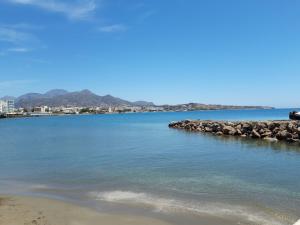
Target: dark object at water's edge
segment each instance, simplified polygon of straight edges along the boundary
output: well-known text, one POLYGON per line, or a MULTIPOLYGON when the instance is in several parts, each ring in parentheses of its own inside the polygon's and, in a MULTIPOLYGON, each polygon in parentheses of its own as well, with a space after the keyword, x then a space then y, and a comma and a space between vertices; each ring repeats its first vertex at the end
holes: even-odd
POLYGON ((169 123, 170 128, 182 129, 188 131, 194 132, 211 133, 215 135, 221 136, 226 135, 233 136, 248 137, 256 139, 263 139, 271 141, 285 141, 289 143, 300 143, 300 121, 291 121, 287 120, 277 121, 235 121, 231 122, 227 121, 196 120, 195 120, 186 120, 182 121, 169 123))
POLYGON ((0 114, 0 119, 8 119, 19 118, 32 117, 31 115, 27 114, 0 114))
POLYGON ((300 120, 300 113, 295 111, 294 112, 290 112, 289 117, 291 120, 300 120))

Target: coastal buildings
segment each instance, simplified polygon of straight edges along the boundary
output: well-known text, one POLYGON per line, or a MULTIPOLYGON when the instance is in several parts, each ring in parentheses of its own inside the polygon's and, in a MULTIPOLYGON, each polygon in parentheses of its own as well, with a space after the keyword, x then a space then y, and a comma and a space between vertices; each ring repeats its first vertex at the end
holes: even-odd
POLYGON ((0 100, 0 113, 3 113, 5 111, 6 107, 6 105, 4 101, 0 100))
POLYGON ((15 109, 14 104, 14 100, 0 100, 0 113, 2 114, 13 113, 15 109))
POLYGON ((51 108, 47 106, 41 106, 39 107, 35 107, 34 110, 35 113, 49 113, 51 110, 51 108))

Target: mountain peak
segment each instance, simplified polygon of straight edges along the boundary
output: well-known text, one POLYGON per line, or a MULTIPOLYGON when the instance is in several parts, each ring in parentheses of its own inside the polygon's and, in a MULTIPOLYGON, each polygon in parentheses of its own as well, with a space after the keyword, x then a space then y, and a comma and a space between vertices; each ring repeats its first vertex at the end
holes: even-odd
POLYGON ((85 94, 93 94, 93 95, 95 94, 91 91, 87 89, 83 89, 85 90, 81 90, 80 93, 85 94))
POLYGON ((63 95, 69 93, 69 92, 63 89, 53 89, 49 91, 44 94, 46 97, 53 97, 63 95))
POLYGON ((137 102, 137 104, 115 97, 111 95, 100 96, 94 93, 87 89, 81 90, 82 91, 71 92, 61 89, 54 89, 49 91, 44 94, 34 93, 30 93, 23 95, 16 99, 16 106, 18 107, 29 108, 46 105, 51 107, 68 106, 88 107, 101 106, 121 106, 128 105, 126 106, 148 105, 152 105, 152 103, 141 101, 137 102))

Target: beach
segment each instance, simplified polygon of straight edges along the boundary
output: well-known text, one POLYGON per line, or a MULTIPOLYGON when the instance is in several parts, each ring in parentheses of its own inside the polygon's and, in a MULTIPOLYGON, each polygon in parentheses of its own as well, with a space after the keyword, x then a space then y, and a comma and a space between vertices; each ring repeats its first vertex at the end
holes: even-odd
POLYGON ((152 225, 168 225, 168 223, 154 219, 144 217, 119 215, 102 214, 90 209, 59 201, 42 198, 8 196, 0 197, 0 224, 3 225, 92 225, 97 224, 102 225, 139 225, 143 224, 152 225))
MULTIPOLYGON (((172 222, 164 221, 159 219, 142 216, 137 216, 121 214, 117 215, 105 213, 100 213, 92 209, 83 207, 60 201, 43 198, 12 196, 0 196, 0 225, 165 225, 178 224, 172 222)), ((214 218, 203 215, 202 217, 197 218, 197 224, 202 225, 214 225, 218 224, 227 225, 244 224, 238 221, 232 221, 220 218, 214 218)))

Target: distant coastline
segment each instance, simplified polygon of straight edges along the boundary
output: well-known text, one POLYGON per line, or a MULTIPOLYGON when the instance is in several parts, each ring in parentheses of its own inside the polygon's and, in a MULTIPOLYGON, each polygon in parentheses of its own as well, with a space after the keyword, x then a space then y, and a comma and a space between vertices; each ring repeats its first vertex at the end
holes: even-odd
POLYGON ((262 109, 269 110, 274 109, 276 108, 268 107, 246 107, 234 108, 227 107, 229 108, 224 108, 218 109, 220 108, 212 109, 199 109, 179 110, 161 110, 157 111, 153 110, 146 111, 148 110, 140 111, 130 111, 106 112, 102 112, 104 111, 98 112, 93 110, 89 111, 86 111, 82 113, 62 113, 64 112, 59 113, 45 112, 46 113, 26 112, 18 112, 6 114, 0 114, 0 119, 5 119, 24 118, 41 117, 62 116, 66 116, 93 115, 99 115, 108 114, 106 115, 113 114, 126 114, 145 113, 149 113, 162 112, 160 113, 166 112, 164 113, 171 112, 182 112, 203 111, 209 111, 230 110, 264 110, 262 109))
POLYGON ((100 96, 88 90, 86 90, 71 92, 61 89, 54 89, 43 94, 39 93, 28 93, 17 97, 7 96, 0 98, 3 104, 3 110, 0 109, 0 114, 5 114, 1 117, 41 116, 52 115, 85 114, 137 113, 138 112, 179 112, 188 111, 211 110, 222 110, 235 109, 239 110, 244 109, 273 109, 273 107, 265 106, 247 106, 229 105, 213 104, 191 103, 179 104, 173 105, 167 104, 161 105, 157 105, 152 102, 142 101, 137 101, 133 102, 129 101, 109 95, 100 96))

